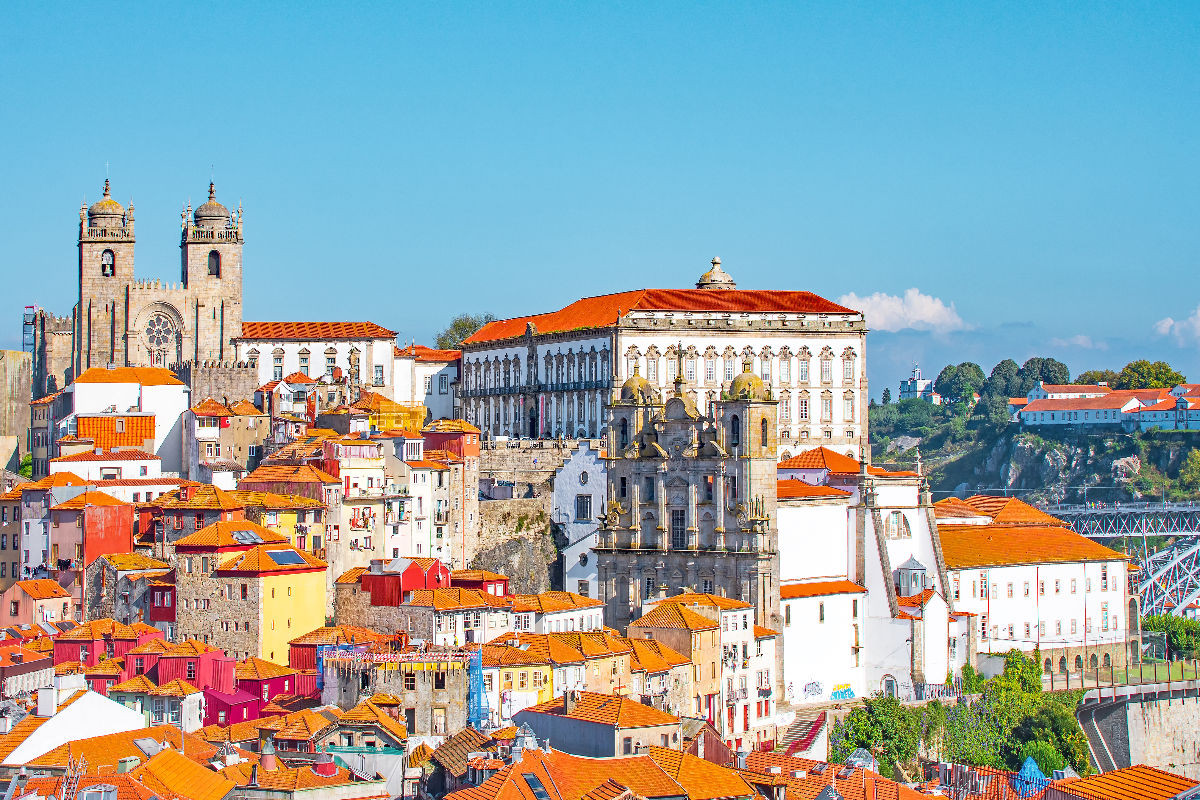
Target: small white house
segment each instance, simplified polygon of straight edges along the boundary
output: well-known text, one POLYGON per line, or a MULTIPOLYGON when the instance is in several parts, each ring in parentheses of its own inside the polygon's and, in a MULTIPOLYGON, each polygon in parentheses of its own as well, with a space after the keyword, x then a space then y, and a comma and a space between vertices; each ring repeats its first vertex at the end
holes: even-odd
POLYGON ((591 598, 598 597, 598 576, 596 559, 592 550, 597 541, 599 523, 605 511, 604 504, 607 488, 607 469, 600 450, 594 449, 589 441, 583 440, 556 472, 550 520, 561 528, 566 542, 562 552, 563 586, 569 591, 591 598))

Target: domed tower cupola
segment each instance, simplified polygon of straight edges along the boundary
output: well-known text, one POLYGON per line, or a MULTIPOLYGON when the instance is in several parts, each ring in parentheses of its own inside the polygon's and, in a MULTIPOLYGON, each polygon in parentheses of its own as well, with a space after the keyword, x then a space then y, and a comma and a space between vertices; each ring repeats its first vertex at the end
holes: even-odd
POLYGON ((696 283, 696 289, 721 290, 731 290, 736 289, 736 284, 730 275, 722 269, 720 257, 714 257, 711 262, 711 269, 705 272, 696 283))
POLYGON ((194 222, 197 227, 212 228, 227 228, 230 223, 230 214, 227 208, 215 199, 215 184, 210 181, 208 200, 194 211, 194 222))
POLYGON ((91 205, 87 213, 88 228, 106 228, 113 229, 122 227, 125 215, 125 209, 120 203, 111 197, 109 181, 106 177, 102 199, 91 205))

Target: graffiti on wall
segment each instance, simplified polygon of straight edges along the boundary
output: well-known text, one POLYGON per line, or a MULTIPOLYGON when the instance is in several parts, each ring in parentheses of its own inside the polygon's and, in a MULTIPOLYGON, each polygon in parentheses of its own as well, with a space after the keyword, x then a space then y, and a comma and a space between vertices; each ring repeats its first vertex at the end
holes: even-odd
POLYGON ((843 683, 834 686, 830 694, 830 699, 835 701, 840 700, 847 700, 855 698, 855 694, 849 683, 843 683))

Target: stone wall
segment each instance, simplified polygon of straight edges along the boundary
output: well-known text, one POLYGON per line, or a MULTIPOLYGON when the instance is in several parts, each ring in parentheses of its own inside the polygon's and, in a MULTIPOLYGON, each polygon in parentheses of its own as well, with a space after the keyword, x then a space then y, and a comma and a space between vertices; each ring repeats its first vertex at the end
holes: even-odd
POLYGON ((469 672, 465 664, 456 662, 375 663, 345 659, 330 659, 325 662, 321 702, 351 708, 376 693, 389 693, 400 700, 399 719, 406 724, 410 737, 441 736, 462 730, 467 724, 467 700, 469 692, 469 672), (445 727, 441 730, 434 729, 439 710, 444 713, 445 727))
POLYGON ((173 364, 171 368, 175 375, 191 388, 191 401, 194 406, 209 396, 221 402, 232 402, 242 399, 253 402, 254 392, 259 384, 257 370, 244 362, 217 361, 185 362, 173 364))
POLYGON ((27 436, 31 421, 29 403, 32 398, 32 360, 30 354, 22 351, 0 350, 0 387, 3 391, 4 400, 0 402, 0 437, 11 436, 17 439, 17 465, 0 464, 9 469, 16 469, 21 456, 28 452, 28 441, 27 436))
POLYGON ((371 606, 370 595, 356 584, 335 584, 334 609, 336 623, 340 625, 351 625, 363 627, 389 634, 406 631, 410 639, 432 640, 434 633, 434 617, 432 608, 407 606, 371 606))
POLYGON ((483 501, 479 502, 480 524, 480 538, 478 548, 470 566, 476 569, 487 569, 510 577, 510 590, 515 593, 537 593, 551 589, 551 574, 557 577, 558 551, 550 524, 552 493, 548 490, 533 498, 483 501))

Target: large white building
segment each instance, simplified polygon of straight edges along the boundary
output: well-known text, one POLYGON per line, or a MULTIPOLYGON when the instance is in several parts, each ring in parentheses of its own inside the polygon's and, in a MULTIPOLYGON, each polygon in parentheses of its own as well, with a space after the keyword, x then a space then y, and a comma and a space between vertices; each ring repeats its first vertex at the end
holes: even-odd
POLYGON ((946 571, 932 505, 919 473, 891 472, 864 465, 831 449, 816 448, 778 464, 778 515, 784 678, 786 699, 797 704, 846 700, 879 692, 917 700, 943 691, 947 673, 957 674, 972 655, 970 616, 948 601, 946 571))
POLYGON ((454 404, 454 393, 457 388, 458 368, 461 351, 435 349, 413 343, 406 347, 394 349, 394 363, 392 373, 394 382, 392 399, 404 403, 418 403, 424 405, 431 420, 448 419, 453 418, 454 404))
POLYGON ((822 444, 856 455, 867 442, 866 324, 861 313, 805 291, 739 290, 717 260, 692 289, 643 289, 580 299, 556 311, 489 323, 464 342, 459 414, 492 435, 582 438, 597 437, 609 420, 608 404, 615 390, 637 371, 665 396, 673 385, 681 359, 686 396, 706 415, 748 361, 778 402, 779 454, 783 457, 822 444))
POLYGON ((279 380, 296 372, 315 378, 334 375, 337 370, 350 385, 371 387, 372 391, 388 393, 393 384, 394 340, 396 333, 372 322, 243 322, 241 336, 234 340, 235 358, 257 368, 259 385, 279 380))
POLYGON ((937 503, 938 528, 947 567, 951 596, 956 608, 975 615, 980 656, 1001 655, 1014 648, 1027 652, 1039 651, 1044 671, 1064 672, 1126 664, 1130 654, 1130 636, 1137 637, 1138 602, 1128 594, 1127 556, 1077 534, 1059 520, 1014 498, 975 496, 964 501, 951 498, 937 503))

